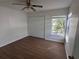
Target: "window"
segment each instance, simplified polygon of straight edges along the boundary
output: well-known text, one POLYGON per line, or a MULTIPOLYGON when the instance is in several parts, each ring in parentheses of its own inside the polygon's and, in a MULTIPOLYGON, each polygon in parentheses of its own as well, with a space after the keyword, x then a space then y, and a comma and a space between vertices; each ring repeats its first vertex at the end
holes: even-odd
POLYGON ((65 29, 65 17, 53 17, 52 22, 52 30, 51 34, 55 34, 64 35, 65 29))

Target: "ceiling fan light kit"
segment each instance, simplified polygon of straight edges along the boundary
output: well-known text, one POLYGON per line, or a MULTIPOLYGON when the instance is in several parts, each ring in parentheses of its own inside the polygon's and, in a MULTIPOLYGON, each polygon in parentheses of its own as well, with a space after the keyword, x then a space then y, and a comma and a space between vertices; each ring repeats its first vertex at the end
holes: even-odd
POLYGON ((31 4, 31 0, 26 0, 24 5, 23 3, 22 1, 22 4, 18 3, 13 3, 13 5, 23 5, 26 7, 22 8, 22 10, 29 9, 34 10, 32 11, 36 11, 35 7, 36 8, 43 8, 43 6, 41 5, 33 5, 31 4))

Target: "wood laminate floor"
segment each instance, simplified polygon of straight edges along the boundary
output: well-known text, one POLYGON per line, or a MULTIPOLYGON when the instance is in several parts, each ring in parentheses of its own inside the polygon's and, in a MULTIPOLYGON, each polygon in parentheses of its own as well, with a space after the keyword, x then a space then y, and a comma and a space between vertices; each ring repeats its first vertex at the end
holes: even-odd
POLYGON ((18 41, 12 43, 1 48, 0 49, 0 59, 66 59, 66 55, 65 51, 64 44, 58 43, 56 42, 46 41, 42 39, 33 37, 28 37, 24 38, 18 41))

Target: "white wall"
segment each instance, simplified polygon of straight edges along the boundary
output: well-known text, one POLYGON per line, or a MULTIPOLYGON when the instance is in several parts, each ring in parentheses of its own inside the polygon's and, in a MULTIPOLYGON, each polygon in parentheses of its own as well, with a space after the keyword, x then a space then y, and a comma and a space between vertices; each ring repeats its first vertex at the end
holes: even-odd
POLYGON ((67 15, 68 9, 69 8, 61 8, 63 9, 59 9, 49 10, 36 12, 29 12, 28 15, 31 16, 58 16, 63 15, 67 15))
POLYGON ((73 2, 72 7, 73 5, 72 9, 74 10, 72 10, 74 14, 75 15, 77 20, 78 20, 78 23, 76 33, 75 42, 74 46, 73 57, 74 55, 75 59, 79 59, 79 0, 74 0, 76 1, 73 0, 73 2))
POLYGON ((6 7, 4 7, 0 6, 0 47, 1 47, 5 45, 15 41, 22 38, 27 36, 28 35, 27 28, 27 17, 26 12, 25 12, 18 10, 13 9, 6 7))
MULTIPOLYGON (((78 20, 79 20, 79 1, 78 0, 74 0, 72 1, 72 4, 70 8, 70 13, 72 13, 71 19, 69 19, 70 20, 70 28, 69 28, 69 32, 66 39, 67 39, 67 42, 66 42, 66 50, 67 50, 67 54, 68 54, 68 56, 74 56, 75 57, 75 59, 79 59, 79 54, 77 55, 78 58, 76 58, 74 54, 75 52, 74 52, 74 43, 76 43, 76 39, 75 38, 76 38, 76 33, 79 32, 79 31, 76 31, 77 29, 78 20)), ((77 50, 77 53, 79 53, 77 50)), ((78 30, 79 30, 79 29, 78 30)), ((78 35, 79 36, 79 35, 78 35)), ((79 40, 79 39, 78 39, 79 40)), ((78 41, 79 42, 79 41, 78 41)), ((78 45, 79 45, 79 44, 78 45)))
POLYGON ((75 59, 79 59, 79 19, 78 17, 78 22, 76 34, 74 47, 73 54, 73 55, 75 59))

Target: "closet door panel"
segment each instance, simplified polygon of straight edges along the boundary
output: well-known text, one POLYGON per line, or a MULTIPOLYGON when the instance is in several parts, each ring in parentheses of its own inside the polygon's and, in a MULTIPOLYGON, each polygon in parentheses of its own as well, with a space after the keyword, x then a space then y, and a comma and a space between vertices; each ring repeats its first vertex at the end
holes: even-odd
POLYGON ((32 36, 39 37, 40 38, 44 38, 44 17, 36 16, 38 17, 30 17, 29 20, 29 35, 32 36))
POLYGON ((45 19, 45 39, 48 40, 49 40, 49 36, 51 35, 52 26, 52 22, 50 21, 52 21, 52 17, 50 16, 46 16, 45 19))

